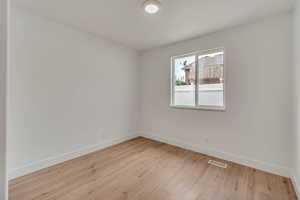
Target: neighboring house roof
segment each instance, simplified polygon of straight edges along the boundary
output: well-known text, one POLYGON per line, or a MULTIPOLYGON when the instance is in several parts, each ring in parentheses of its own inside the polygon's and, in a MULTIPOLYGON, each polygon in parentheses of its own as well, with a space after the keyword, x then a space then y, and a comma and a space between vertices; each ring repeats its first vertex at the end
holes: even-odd
MULTIPOLYGON (((222 65, 223 63, 223 55, 219 54, 221 55, 212 56, 214 57, 206 56, 199 59, 199 63, 201 63, 205 65, 205 66, 209 66, 222 65)), ((190 69, 195 67, 195 62, 191 63, 187 65, 186 65, 181 69, 184 70, 190 69)))

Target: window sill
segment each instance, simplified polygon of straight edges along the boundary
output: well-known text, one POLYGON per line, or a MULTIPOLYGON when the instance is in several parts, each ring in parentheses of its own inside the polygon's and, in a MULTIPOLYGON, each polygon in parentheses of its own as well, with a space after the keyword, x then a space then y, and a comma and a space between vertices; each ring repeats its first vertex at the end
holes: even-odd
POLYGON ((212 106, 192 106, 176 105, 170 105, 171 108, 182 109, 198 110, 214 111, 216 111, 225 112, 226 110, 225 105, 224 107, 212 106))

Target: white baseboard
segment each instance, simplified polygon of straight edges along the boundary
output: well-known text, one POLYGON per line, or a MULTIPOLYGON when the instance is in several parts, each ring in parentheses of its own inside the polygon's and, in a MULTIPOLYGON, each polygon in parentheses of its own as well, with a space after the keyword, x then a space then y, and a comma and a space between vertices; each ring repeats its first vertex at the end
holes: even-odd
MULTIPOLYGON (((256 160, 251 159, 225 152, 199 146, 199 145, 188 144, 174 139, 165 138, 152 134, 139 134, 121 138, 115 139, 98 144, 83 148, 75 151, 44 159, 27 165, 19 168, 13 169, 8 172, 8 178, 9 180, 46 168, 65 161, 73 159, 77 157, 85 155, 89 153, 97 151, 105 148, 125 141, 136 137, 140 136, 159 141, 187 149, 204 154, 233 162, 254 168, 287 177, 290 177, 290 169, 287 167, 256 160)), ((295 178, 291 177, 292 181, 295 186, 295 191, 299 189, 295 178)))
POLYGON ((294 189, 298 198, 300 198, 300 187, 299 183, 300 184, 298 180, 299 180, 296 176, 294 172, 292 172, 290 176, 290 178, 292 182, 294 189))
POLYGON ((65 161, 69 160, 97 151, 122 142, 138 137, 138 135, 131 135, 133 136, 129 136, 111 140, 107 141, 104 142, 99 144, 93 145, 76 150, 72 152, 62 154, 57 156, 46 158, 46 159, 35 162, 32 163, 25 166, 8 171, 8 180, 9 180, 28 174, 39 170, 45 168, 61 163, 65 161))
POLYGON ((268 172, 282 176, 286 177, 290 177, 290 171, 289 167, 277 165, 278 164, 267 163, 263 161, 255 160, 238 155, 214 149, 202 147, 198 145, 189 144, 179 141, 175 139, 166 138, 159 136, 147 133, 143 133, 138 135, 143 136, 143 137, 159 141, 176 146, 191 150, 200 153, 214 157, 222 159, 243 165, 253 168, 268 172))

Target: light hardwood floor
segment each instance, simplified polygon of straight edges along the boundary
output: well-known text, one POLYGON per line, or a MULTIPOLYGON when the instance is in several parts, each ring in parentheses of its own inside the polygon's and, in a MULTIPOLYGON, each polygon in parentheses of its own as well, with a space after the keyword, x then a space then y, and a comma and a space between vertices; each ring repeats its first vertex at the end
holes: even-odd
POLYGON ((9 200, 296 200, 293 188, 289 179, 229 162, 229 168, 225 169, 206 164, 211 157, 162 143, 140 137, 73 160, 68 161, 10 181, 9 188, 9 200))

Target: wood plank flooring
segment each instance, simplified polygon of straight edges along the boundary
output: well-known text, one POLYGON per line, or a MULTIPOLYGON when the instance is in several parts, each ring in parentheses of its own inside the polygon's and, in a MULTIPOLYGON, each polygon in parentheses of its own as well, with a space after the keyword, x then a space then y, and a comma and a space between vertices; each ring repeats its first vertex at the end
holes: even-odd
POLYGON ((290 179, 282 177, 236 164, 228 162, 229 166, 227 169, 220 168, 207 164, 208 160, 213 158, 201 154, 166 144, 139 137, 135 139, 71 160, 10 181, 9 186, 9 200, 296 200, 295 194, 290 179))

